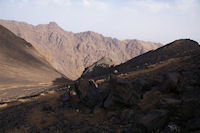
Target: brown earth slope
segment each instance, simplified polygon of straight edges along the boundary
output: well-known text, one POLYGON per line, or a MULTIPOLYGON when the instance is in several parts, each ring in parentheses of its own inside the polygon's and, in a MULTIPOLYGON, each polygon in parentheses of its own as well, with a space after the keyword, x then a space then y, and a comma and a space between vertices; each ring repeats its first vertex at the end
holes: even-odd
POLYGON ((13 33, 4 27, 0 25, 0 102, 3 101, 14 99, 18 97, 22 97, 32 93, 39 90, 37 89, 39 89, 52 85, 54 80, 63 76, 55 70, 44 58, 44 57, 39 54, 31 44, 25 41, 25 40, 18 37, 13 33))
POLYGON ((126 61, 134 57, 153 49, 156 49, 162 45, 158 43, 147 42, 136 40, 125 40, 121 41, 115 38, 105 37, 102 35, 91 31, 79 33, 73 34, 75 33, 65 31, 61 28, 55 23, 51 22, 48 24, 42 24, 35 26, 22 22, 11 21, 5 20, 0 20, 0 24, 6 27, 18 36, 25 39, 38 49, 50 61, 54 68, 55 68, 60 72, 64 74, 68 77, 72 79, 76 79, 80 76, 84 69, 84 68, 89 66, 100 59, 105 56, 110 58, 118 64, 126 61))

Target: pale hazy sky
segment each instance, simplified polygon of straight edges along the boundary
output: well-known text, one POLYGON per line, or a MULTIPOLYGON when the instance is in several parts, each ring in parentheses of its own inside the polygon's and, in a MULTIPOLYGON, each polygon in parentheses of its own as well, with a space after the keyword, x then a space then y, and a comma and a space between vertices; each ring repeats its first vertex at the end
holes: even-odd
POLYGON ((138 39, 147 41, 151 41, 164 43, 168 43, 176 39, 185 38, 190 38, 200 42, 200 0, 0 0, 0 19, 6 19, 11 20, 24 21, 34 25, 41 24, 46 24, 51 21, 55 21, 59 25, 67 31, 77 32, 88 31, 88 30, 97 32, 106 36, 115 37, 119 39, 138 39))

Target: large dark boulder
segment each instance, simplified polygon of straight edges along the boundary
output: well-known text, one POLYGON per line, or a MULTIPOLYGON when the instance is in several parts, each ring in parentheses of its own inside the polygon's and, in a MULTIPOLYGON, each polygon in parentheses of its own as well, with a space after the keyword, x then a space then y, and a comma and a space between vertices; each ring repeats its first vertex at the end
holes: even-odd
POLYGON ((168 119, 168 111, 164 110, 160 110, 154 109, 148 112, 148 113, 143 115, 139 117, 138 122, 139 120, 139 123, 143 124, 143 126, 147 128, 148 132, 156 131, 162 129, 166 123, 168 119))
POLYGON ((87 106, 92 107, 96 104, 96 101, 98 93, 97 85, 93 80, 81 79, 75 84, 75 86, 76 90, 81 102, 82 102, 87 105, 87 106))
POLYGON ((139 96, 131 86, 127 80, 114 78, 112 79, 111 79, 109 83, 110 83, 110 91, 108 96, 104 102, 104 107, 107 109, 114 109, 126 107, 130 107, 135 105, 137 104, 139 100, 139 96))
POLYGON ((179 93, 181 91, 180 84, 181 84, 183 80, 181 76, 178 72, 172 72, 167 74, 166 74, 163 82, 160 87, 162 91, 171 93, 171 92, 175 93, 179 93))

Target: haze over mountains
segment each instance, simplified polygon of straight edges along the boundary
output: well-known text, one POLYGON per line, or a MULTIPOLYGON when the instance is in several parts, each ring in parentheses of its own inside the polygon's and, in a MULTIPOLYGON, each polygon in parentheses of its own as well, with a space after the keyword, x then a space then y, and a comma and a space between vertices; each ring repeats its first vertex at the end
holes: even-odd
POLYGON ((156 49, 162 45, 158 43, 139 41, 141 40, 119 40, 114 38, 106 37, 100 34, 90 31, 75 34, 71 32, 68 32, 59 27, 55 22, 51 22, 48 24, 43 24, 35 26, 22 22, 11 21, 5 20, 0 20, 0 24, 4 26, 20 37, 31 43, 48 61, 55 68, 60 72, 71 79, 76 79, 81 76, 82 72, 83 72, 84 68, 89 66, 93 63, 106 56, 110 58, 117 64, 122 63, 134 57, 153 49, 156 49))

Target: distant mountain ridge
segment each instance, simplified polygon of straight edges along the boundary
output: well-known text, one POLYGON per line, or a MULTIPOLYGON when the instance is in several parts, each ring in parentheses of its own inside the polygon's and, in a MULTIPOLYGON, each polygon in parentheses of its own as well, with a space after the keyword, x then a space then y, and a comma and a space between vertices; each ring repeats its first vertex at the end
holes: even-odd
POLYGON ((46 58, 52 65, 55 68, 66 76, 72 79, 77 79, 82 73, 84 69, 100 59, 105 56, 111 58, 117 64, 122 63, 130 59, 146 52, 153 49, 157 49, 158 47, 163 46, 159 43, 147 42, 136 40, 124 40, 122 41, 114 38, 106 37, 100 34, 91 31, 78 33, 75 34, 71 32, 68 32, 59 27, 55 22, 51 22, 48 24, 42 24, 35 26, 22 22, 11 21, 5 20, 0 20, 0 24, 4 26, 20 37, 23 38, 32 44, 42 54, 46 57, 46 58))

